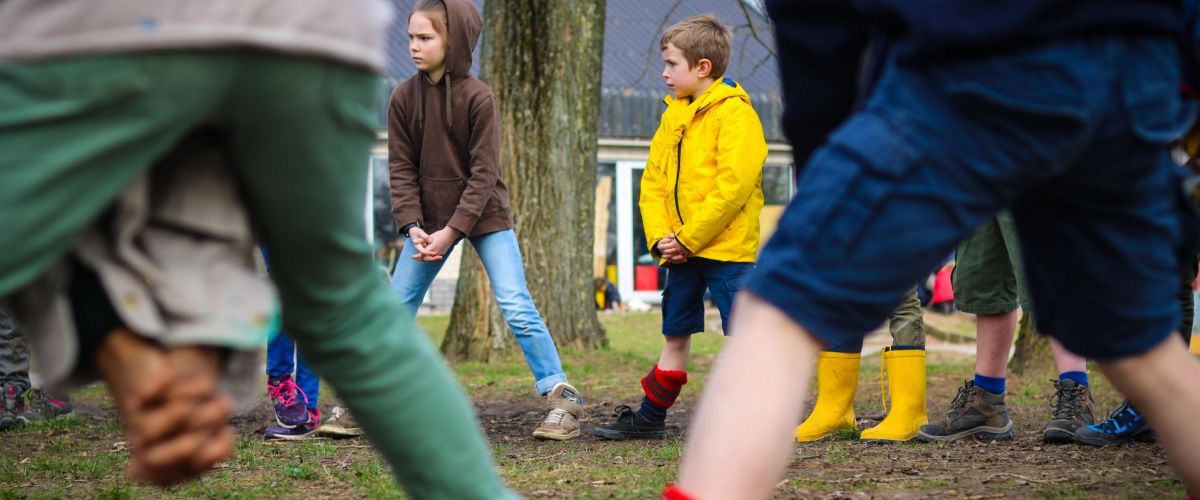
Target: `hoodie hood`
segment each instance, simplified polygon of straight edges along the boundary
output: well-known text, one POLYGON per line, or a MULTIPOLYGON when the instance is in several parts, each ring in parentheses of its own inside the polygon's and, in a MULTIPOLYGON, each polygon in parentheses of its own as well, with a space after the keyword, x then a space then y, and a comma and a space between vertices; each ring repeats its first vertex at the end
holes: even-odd
POLYGON ((449 45, 446 63, 446 75, 452 75, 458 79, 468 76, 473 61, 472 53, 479 40, 483 25, 483 20, 480 13, 474 3, 469 0, 444 0, 447 11, 447 33, 449 45))
MULTIPOLYGON (((482 31, 483 20, 475 4, 470 0, 444 0, 447 17, 447 37, 448 47, 445 64, 445 70, 441 84, 445 86, 445 121, 448 133, 453 133, 452 124, 452 106, 451 89, 454 81, 462 81, 470 77, 470 69, 472 65, 472 53, 482 31)), ((425 115, 423 93, 423 85, 418 85, 422 96, 418 120, 424 129, 425 115)), ((426 78, 423 71, 422 79, 426 78)))

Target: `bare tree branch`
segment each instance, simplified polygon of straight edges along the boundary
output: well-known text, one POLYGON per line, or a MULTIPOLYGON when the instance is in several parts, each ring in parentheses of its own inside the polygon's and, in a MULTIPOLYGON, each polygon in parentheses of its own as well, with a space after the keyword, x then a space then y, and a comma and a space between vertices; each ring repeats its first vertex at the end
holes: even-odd
POLYGON ((736 0, 744 15, 753 38, 760 43, 765 50, 769 53, 771 57, 775 57, 776 55, 774 44, 764 41, 757 29, 755 23, 754 14, 751 13, 744 0, 736 0))
MULTIPOLYGON (((651 62, 654 58, 655 53, 661 50, 657 42, 657 38, 652 38, 647 53, 642 71, 630 86, 636 86, 645 77, 651 66, 651 62)), ((665 29, 666 24, 674 13, 680 6, 683 0, 677 0, 663 17, 654 33, 661 35, 665 29)))

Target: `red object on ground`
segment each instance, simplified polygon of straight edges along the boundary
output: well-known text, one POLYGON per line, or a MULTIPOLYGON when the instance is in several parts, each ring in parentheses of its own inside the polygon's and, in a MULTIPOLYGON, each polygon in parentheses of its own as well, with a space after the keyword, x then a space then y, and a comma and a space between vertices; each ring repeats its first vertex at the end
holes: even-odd
POLYGON ((935 304, 954 300, 954 295, 951 280, 953 266, 947 265, 938 271, 935 278, 933 296, 931 302, 935 304))
POLYGON ((653 291, 658 290, 658 266, 654 265, 635 265, 634 289, 638 290, 653 291))
POLYGON ((675 485, 670 483, 664 490, 661 497, 662 500, 695 500, 696 497, 691 496, 675 485))

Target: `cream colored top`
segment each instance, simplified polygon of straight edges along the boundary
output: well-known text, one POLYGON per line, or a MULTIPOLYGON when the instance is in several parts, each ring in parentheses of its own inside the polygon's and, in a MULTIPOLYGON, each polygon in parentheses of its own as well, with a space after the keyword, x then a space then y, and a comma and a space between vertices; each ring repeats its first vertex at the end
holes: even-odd
POLYGON ((20 61, 69 56, 150 50, 194 49, 243 46, 327 58, 380 71, 385 67, 383 52, 386 28, 392 19, 392 8, 385 0, 4 0, 0 4, 0 60, 20 61))

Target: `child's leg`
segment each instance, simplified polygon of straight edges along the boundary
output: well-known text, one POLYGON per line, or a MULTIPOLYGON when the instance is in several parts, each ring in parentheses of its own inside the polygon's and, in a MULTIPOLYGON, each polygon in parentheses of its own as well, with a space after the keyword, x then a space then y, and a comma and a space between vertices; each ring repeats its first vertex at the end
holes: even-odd
MULTIPOLYGON (((446 258, 435 262, 416 261, 411 257, 417 253, 411 239, 405 238, 403 248, 394 268, 391 284, 391 288, 399 297, 411 314, 415 316, 429 288, 446 261, 446 258)), ((455 246, 451 246, 446 253, 447 259, 455 246)))
POLYGON ((668 409, 673 406, 687 380, 687 364, 690 357, 690 336, 704 331, 704 293, 710 286, 705 277, 705 269, 711 262, 694 257, 686 264, 670 266, 667 271, 667 280, 664 288, 662 307, 664 346, 659 361, 641 381, 644 396, 637 414, 651 422, 664 422, 668 409))
MULTIPOLYGON (((1087 372, 1086 359, 1071 352, 1064 347, 1055 338, 1050 338, 1049 340, 1053 357, 1057 370, 1060 375, 1068 373, 1083 373, 1085 377, 1087 372)), ((1082 385, 1089 385, 1085 383, 1082 385)))
POLYGON ((304 359, 337 391, 412 497, 503 498, 512 496, 499 479, 468 400, 445 363, 385 283, 381 282, 365 232, 361 206, 367 194, 368 151, 373 142, 378 79, 374 74, 347 66, 310 59, 249 52, 240 57, 245 76, 225 107, 232 153, 251 217, 265 244, 271 249, 273 279, 279 287, 286 330, 294 337, 304 359), (296 85, 317 80, 322 85, 296 85))
POLYGON ((1200 365, 1176 336, 1171 336, 1149 352, 1117 361, 1100 363, 1100 368, 1112 382, 1146 417, 1159 436, 1158 442, 1164 447, 1174 467, 1190 491, 1200 491, 1200 446, 1200 427, 1195 424, 1195 416, 1200 406, 1200 365))
POLYGON ((924 349, 926 339, 925 326, 923 319, 923 313, 916 287, 908 292, 898 308, 892 314, 888 320, 889 332, 893 340, 893 347, 914 348, 924 349))
POLYGON ((515 337, 535 378, 535 387, 539 394, 545 395, 559 383, 567 382, 555 343, 528 290, 521 254, 514 230, 504 230, 476 237, 471 240, 479 255, 488 275, 498 306, 515 337))
POLYGON ((0 309, 0 387, 13 386, 16 393, 22 392, 30 387, 29 370, 29 353, 27 343, 15 320, 4 311, 0 309))
POLYGON ((691 336, 664 336, 664 346, 657 365, 661 370, 681 371, 685 371, 690 357, 690 344, 691 336))
MULTIPOLYGON (((1002 379, 1006 378, 1008 359, 1012 348, 1020 313, 1019 309, 997 314, 977 314, 977 355, 975 373, 989 378, 1002 379)), ((999 391, 988 389, 993 393, 1004 392, 1002 385, 999 391)))
POLYGON ((709 378, 696 416, 690 425, 679 484, 685 491, 701 494, 706 498, 766 498, 782 475, 792 450, 792 430, 801 415, 820 344, 801 327, 771 305, 750 294, 743 294, 736 305, 730 331, 730 337, 709 378), (747 425, 747 408, 753 408, 754 425, 747 425))
POLYGON ((293 374, 295 367, 294 363, 296 351, 294 342, 284 331, 280 331, 268 342, 267 349, 267 356, 266 369, 268 377, 273 378, 279 378, 284 376, 293 374))
POLYGON ((320 385, 320 378, 309 366, 304 360, 298 352, 296 354, 296 378, 297 384, 304 395, 302 399, 304 400, 307 408, 311 412, 318 412, 318 405, 320 385))

